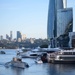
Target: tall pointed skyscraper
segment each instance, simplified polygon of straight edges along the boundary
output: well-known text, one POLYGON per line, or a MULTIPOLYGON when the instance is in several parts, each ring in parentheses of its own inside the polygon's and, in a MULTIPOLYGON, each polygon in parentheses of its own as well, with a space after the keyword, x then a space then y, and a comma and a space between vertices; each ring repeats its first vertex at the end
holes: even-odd
POLYGON ((57 33, 57 10, 62 9, 63 9, 64 5, 63 4, 63 0, 49 0, 49 5, 48 16, 48 20, 47 31, 47 35, 48 39, 56 37, 57 33))

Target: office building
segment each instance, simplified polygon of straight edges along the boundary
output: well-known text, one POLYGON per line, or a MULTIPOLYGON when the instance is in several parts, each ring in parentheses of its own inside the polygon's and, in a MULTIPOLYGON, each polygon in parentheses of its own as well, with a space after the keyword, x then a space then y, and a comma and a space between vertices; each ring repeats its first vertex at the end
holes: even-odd
POLYGON ((59 37, 59 36, 64 34, 68 34, 68 33, 73 31, 73 9, 71 8, 64 8, 66 9, 61 9, 57 11, 57 37, 59 37))
POLYGON ((69 42, 69 46, 70 48, 75 47, 75 32, 69 32, 69 37, 70 41, 69 42))
POLYGON ((24 34, 22 34, 22 41, 26 40, 26 35, 24 34))
POLYGON ((1 40, 3 40, 3 36, 1 34, 0 39, 1 40))
POLYGON ((57 10, 62 9, 63 9, 64 5, 63 4, 63 0, 50 0, 49 3, 48 17, 48 21, 47 30, 47 38, 49 39, 53 38, 57 36, 57 10))
POLYGON ((21 42, 22 38, 21 32, 19 31, 17 31, 17 41, 20 42, 21 42))
POLYGON ((12 31, 10 31, 10 40, 12 40, 12 31))
POLYGON ((71 8, 67 8, 67 0, 49 0, 49 4, 48 17, 47 32, 47 37, 50 41, 51 47, 68 47, 69 45, 69 32, 72 32, 73 30, 73 9, 71 8))
POLYGON ((6 34, 6 39, 9 40, 9 38, 10 38, 8 34, 6 34))

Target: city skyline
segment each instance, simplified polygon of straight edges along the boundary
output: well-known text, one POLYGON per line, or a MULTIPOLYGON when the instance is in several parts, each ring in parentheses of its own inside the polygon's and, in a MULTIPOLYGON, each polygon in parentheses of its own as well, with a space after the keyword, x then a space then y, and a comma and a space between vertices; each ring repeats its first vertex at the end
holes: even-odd
MULTIPOLYGON (((0 0, 0 12, 1 10, 0 15, 0 35, 3 35, 5 39, 6 34, 10 34, 10 31, 14 32, 13 33, 13 38, 17 37, 16 36, 16 32, 19 31, 21 31, 24 35, 25 33, 28 38, 31 38, 29 37, 36 38, 47 38, 47 22, 48 12, 49 0, 37 0, 39 1, 31 0, 23 0, 25 1, 17 0, 11 0, 13 1, 9 0, 5 1, 7 0, 0 0)), ((75 0, 67 0, 67 4, 68 2, 67 6, 69 7, 73 7, 73 11, 74 11, 73 13, 75 13, 75 9, 74 5, 75 1, 75 0)), ((75 21, 74 23, 74 28, 73 28, 75 32, 75 21)), ((73 18, 75 18, 75 14, 72 15, 74 15, 73 18)))

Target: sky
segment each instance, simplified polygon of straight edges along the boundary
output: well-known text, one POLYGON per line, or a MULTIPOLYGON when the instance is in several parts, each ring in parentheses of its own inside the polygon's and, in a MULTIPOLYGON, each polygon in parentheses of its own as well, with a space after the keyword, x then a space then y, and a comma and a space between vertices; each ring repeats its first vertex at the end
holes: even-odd
MULTIPOLYGON (((10 35, 10 31, 14 32, 13 33, 13 38, 16 38, 16 34, 18 34, 15 32, 19 31, 23 34, 26 34, 26 37, 29 38, 47 38, 47 22, 48 12, 49 0, 0 0, 0 35, 3 35, 4 39, 6 35, 6 34, 10 35)), ((75 11, 75 0, 67 0, 67 7, 73 7, 73 18, 75 18, 75 13, 74 15, 75 11)), ((75 32, 75 27, 75 26, 74 26, 74 28, 73 28, 75 32)), ((75 22, 74 23, 74 24, 75 25, 75 22)))

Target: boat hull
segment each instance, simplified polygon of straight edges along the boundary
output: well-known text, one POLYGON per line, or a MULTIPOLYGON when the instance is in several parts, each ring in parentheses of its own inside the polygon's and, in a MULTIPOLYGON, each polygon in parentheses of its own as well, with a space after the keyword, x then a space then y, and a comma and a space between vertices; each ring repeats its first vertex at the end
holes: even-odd
POLYGON ((37 58, 39 56, 27 56, 23 55, 20 57, 25 58, 37 58))
POLYGON ((59 64, 75 64, 75 60, 51 60, 50 63, 59 64))
POLYGON ((13 62, 12 60, 11 65, 11 66, 19 68, 25 68, 26 67, 24 62, 13 62))

